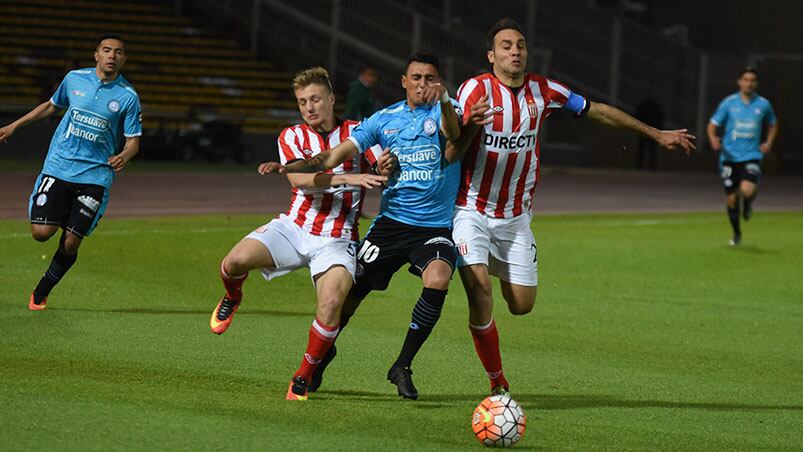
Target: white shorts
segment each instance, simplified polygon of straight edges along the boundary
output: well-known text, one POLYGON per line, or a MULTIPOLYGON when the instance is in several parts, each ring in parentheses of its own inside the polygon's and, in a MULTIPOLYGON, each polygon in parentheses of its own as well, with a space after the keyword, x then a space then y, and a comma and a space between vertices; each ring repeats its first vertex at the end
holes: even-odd
POLYGON ((513 218, 495 218, 487 216, 475 210, 456 208, 453 217, 453 237, 458 253, 458 267, 479 264, 488 265, 489 273, 505 281, 522 286, 537 286, 537 247, 530 227, 531 215, 526 213, 513 218))
POLYGON ((268 280, 287 274, 299 268, 309 267, 314 283, 314 277, 337 265, 345 267, 354 279, 356 267, 356 242, 343 238, 335 238, 312 235, 298 226, 286 216, 273 220, 250 233, 246 238, 257 240, 264 244, 268 249, 276 266, 274 269, 262 268, 261 273, 268 280))

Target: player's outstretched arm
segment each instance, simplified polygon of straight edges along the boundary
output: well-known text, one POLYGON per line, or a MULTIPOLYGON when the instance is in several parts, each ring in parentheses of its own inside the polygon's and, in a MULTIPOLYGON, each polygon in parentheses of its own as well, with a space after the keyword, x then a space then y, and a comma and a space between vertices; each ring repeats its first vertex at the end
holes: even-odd
POLYGON ((493 122, 492 114, 489 114, 490 106, 488 103, 488 95, 485 94, 475 103, 471 106, 469 115, 465 124, 461 126, 460 138, 454 142, 447 142, 445 156, 448 162, 452 163, 462 158, 477 132, 485 125, 493 122))
POLYGON ((691 153, 696 148, 692 142, 695 138, 687 129, 667 130, 659 130, 642 122, 619 109, 603 103, 596 102, 592 102, 587 115, 598 122, 613 127, 629 129, 652 139, 665 149, 670 150, 682 149, 687 154, 691 153))
POLYGON ((18 128, 40 119, 46 118, 56 112, 57 109, 55 105, 48 100, 36 107, 28 113, 10 124, 0 128, 0 142, 5 143, 15 132, 18 128))
POLYGON ((134 156, 138 153, 139 149, 140 137, 136 136, 134 137, 126 137, 125 143, 122 151, 119 153, 109 158, 108 163, 111 165, 115 172, 120 172, 134 156))

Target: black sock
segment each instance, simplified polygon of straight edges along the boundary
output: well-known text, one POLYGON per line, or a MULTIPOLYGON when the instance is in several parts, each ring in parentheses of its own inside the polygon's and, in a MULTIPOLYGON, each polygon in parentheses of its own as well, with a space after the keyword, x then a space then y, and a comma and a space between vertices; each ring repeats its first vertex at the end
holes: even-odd
POLYGON ((739 216, 739 208, 737 203, 737 206, 733 208, 728 207, 727 212, 728 210, 728 216, 733 229, 735 235, 740 235, 739 216))
POLYGON ((60 281, 77 260, 77 254, 70 256, 65 255, 60 247, 56 252, 52 260, 48 269, 34 290, 34 296, 35 302, 41 302, 44 298, 48 296, 53 287, 60 281))
POLYGON ((409 328, 401 351, 393 367, 410 367, 413 359, 432 331, 440 316, 447 292, 447 290, 441 290, 428 288, 424 288, 421 295, 413 309, 411 323, 409 328))

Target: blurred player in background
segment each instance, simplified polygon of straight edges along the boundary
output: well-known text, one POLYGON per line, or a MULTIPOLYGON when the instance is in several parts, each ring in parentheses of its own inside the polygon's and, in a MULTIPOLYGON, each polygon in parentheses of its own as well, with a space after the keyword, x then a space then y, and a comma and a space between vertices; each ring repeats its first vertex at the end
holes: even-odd
MULTIPOLYGON (((413 359, 439 320, 454 267, 456 255, 451 237, 451 219, 459 176, 459 165, 450 165, 444 154, 447 140, 457 140, 460 130, 454 102, 440 83, 438 59, 430 55, 416 53, 410 59, 400 81, 407 93, 406 99, 377 112, 355 128, 350 139, 331 151, 316 158, 290 164, 285 167, 274 163, 271 171, 289 172, 315 172, 334 167, 357 152, 363 152, 371 146, 380 145, 394 155, 398 174, 390 178, 388 187, 383 191, 380 211, 368 233, 360 243, 357 258, 357 279, 349 295, 340 320, 340 329, 344 328, 362 300, 373 290, 385 290, 394 274, 405 264, 409 264, 409 271, 422 279, 423 289, 413 309, 411 322, 400 353, 388 372, 387 379, 397 386, 398 395, 415 400, 419 395, 413 383, 411 367, 413 359)), ((310 390, 316 390, 320 384, 323 370, 335 355, 332 351, 319 368, 310 390)))
POLYGON ((522 315, 531 311, 536 300, 537 284, 537 249, 530 225, 532 219, 534 190, 539 178, 539 131, 545 118, 556 110, 563 109, 576 118, 588 117, 608 126, 628 129, 650 138, 666 149, 683 148, 688 154, 694 147, 690 141, 695 138, 684 129, 669 131, 658 130, 609 105, 589 101, 560 83, 537 74, 525 72, 528 48, 521 28, 513 19, 505 18, 496 23, 487 34, 487 57, 493 71, 465 81, 456 95, 464 113, 464 127, 456 147, 456 156, 463 153, 461 182, 454 214, 453 235, 459 255, 458 266, 469 304, 469 325, 477 353, 487 373, 494 394, 508 393, 509 387, 502 368, 498 333, 492 314, 493 305, 491 275, 499 277, 503 296, 512 315, 522 315))
MULTIPOLYGON (((286 396, 287 400, 306 400, 308 383, 316 367, 338 335, 340 314, 343 302, 353 283, 359 217, 366 189, 381 185, 385 177, 369 173, 376 156, 373 152, 376 148, 362 155, 353 153, 325 172, 310 174, 287 174, 293 193, 288 211, 253 231, 231 249, 221 263, 220 273, 226 292, 212 314, 210 325, 214 333, 221 334, 229 327, 242 300, 242 286, 250 271, 258 268, 267 281, 304 267, 309 267, 317 297, 316 317, 310 327, 308 344, 299 368, 292 377, 286 396)), ((298 73, 293 81, 293 88, 304 123, 283 129, 278 139, 279 155, 283 164, 310 159, 327 154, 350 135, 357 122, 339 120, 334 113, 335 98, 326 69, 316 67, 298 73)), ((264 175, 268 164, 262 163, 257 170, 264 175)))
POLYGON ((119 35, 109 34, 101 37, 94 54, 97 66, 69 71, 49 101, 43 103, 16 121, 0 129, 0 142, 4 142, 14 134, 17 129, 30 123, 50 116, 60 109, 67 109, 53 136, 43 168, 36 181, 28 203, 32 237, 39 242, 47 241, 61 228, 62 232, 58 247, 48 269, 30 296, 28 307, 32 310, 45 310, 49 293, 76 262, 78 250, 83 239, 91 233, 104 213, 115 173, 121 171, 139 150, 139 141, 142 134, 140 100, 134 88, 119 72, 126 61, 125 43, 119 35), (126 137, 120 153, 121 136, 126 137))
POLYGON ((720 152, 719 161, 720 174, 726 194, 726 202, 728 215, 733 231, 733 237, 728 244, 735 246, 741 242, 740 215, 740 202, 744 221, 750 220, 752 213, 752 202, 756 199, 758 186, 761 176, 761 163, 765 154, 771 151, 778 133, 778 122, 773 109, 769 101, 756 93, 758 82, 757 70, 747 66, 740 73, 737 83, 740 91, 725 98, 719 105, 707 127, 707 134, 713 150, 720 152), (766 126, 766 139, 762 140, 762 130, 766 126), (722 140, 718 135, 719 128, 723 129, 722 140))

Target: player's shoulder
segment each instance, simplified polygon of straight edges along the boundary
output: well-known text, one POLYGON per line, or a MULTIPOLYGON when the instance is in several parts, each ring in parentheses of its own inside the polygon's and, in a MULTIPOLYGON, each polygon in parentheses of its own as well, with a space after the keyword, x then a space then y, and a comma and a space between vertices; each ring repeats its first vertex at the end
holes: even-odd
POLYGON ((306 125, 305 123, 300 123, 294 125, 288 126, 281 130, 280 135, 278 136, 283 137, 289 134, 295 134, 299 133, 303 130, 306 125))
POLYGON ((138 93, 133 86, 122 74, 118 74, 119 79, 118 84, 119 88, 123 90, 129 94, 137 99, 139 99, 138 93))
POLYGON ((728 104, 733 103, 739 101, 739 94, 738 92, 727 96, 723 99, 722 104, 728 104))
POLYGON ((403 112, 406 104, 406 100, 402 100, 378 111, 368 119, 389 119, 402 112, 403 112))
POLYGON ((94 68, 84 68, 80 69, 75 69, 68 72, 64 77, 64 81, 90 81, 94 73, 94 68))
POLYGON ((762 105, 766 106, 771 105, 771 104, 770 100, 760 95, 757 95, 757 101, 762 105))

